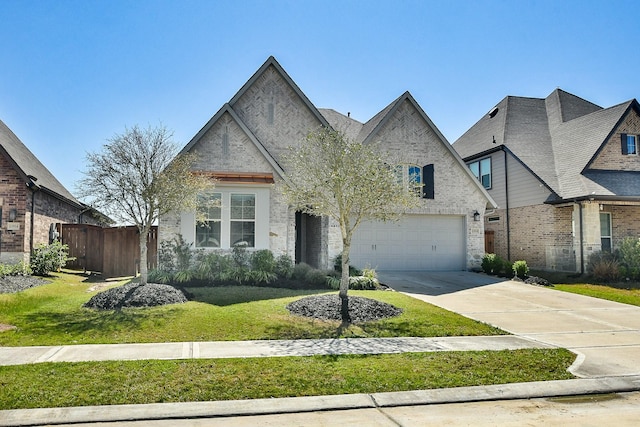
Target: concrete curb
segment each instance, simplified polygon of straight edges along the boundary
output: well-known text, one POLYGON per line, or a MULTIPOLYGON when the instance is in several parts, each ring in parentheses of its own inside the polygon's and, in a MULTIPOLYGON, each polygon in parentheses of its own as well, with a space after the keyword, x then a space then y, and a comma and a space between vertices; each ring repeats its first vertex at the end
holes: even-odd
POLYGON ((202 402, 147 404, 143 405, 125 405, 9 410, 0 411, 0 425, 9 427, 101 422, 164 420, 188 418, 207 418, 241 416, 296 413, 320 411, 377 408, 501 400, 507 400, 640 391, 640 375, 636 376, 609 377, 509 384, 400 392, 266 399, 202 402))

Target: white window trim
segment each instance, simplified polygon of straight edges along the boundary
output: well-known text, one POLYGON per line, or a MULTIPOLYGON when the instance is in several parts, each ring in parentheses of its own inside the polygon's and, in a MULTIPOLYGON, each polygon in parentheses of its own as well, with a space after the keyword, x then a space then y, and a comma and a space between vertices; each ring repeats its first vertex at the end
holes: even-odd
MULTIPOLYGON (((211 193, 222 193, 221 212, 221 238, 220 247, 216 248, 210 247, 203 247, 197 249, 212 250, 227 250, 232 249, 230 239, 230 230, 231 226, 230 215, 230 198, 231 194, 250 194, 255 196, 255 217, 254 221, 255 225, 254 247, 249 248, 253 250, 264 249, 270 249, 270 240, 269 236, 270 224, 270 206, 271 188, 266 186, 254 186, 232 185, 216 184, 215 190, 211 193)), ((182 212, 180 216, 180 231, 186 242, 191 243, 195 249, 196 216, 194 211, 190 212, 182 212)))

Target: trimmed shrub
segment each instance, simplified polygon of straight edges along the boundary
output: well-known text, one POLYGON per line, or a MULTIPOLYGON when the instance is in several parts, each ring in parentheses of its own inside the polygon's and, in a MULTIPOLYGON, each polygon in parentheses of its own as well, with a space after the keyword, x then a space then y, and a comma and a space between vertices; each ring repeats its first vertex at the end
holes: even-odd
MULTIPOLYGON (((339 272, 342 272, 342 252, 335 257, 334 262, 334 269, 339 272)), ((349 265, 349 275, 352 276, 358 276, 362 275, 362 272, 357 268, 352 265, 349 265)))
POLYGON ((589 258, 587 269, 588 273, 592 275, 594 279, 607 282, 613 282, 620 279, 620 263, 618 257, 614 254, 604 251, 593 253, 589 258))
POLYGON ((502 270, 503 266, 503 262, 501 258, 497 255, 492 253, 489 253, 484 255, 481 263, 481 267, 484 273, 489 274, 498 274, 502 270))
POLYGON ((294 263, 290 256, 284 254, 277 257, 275 263, 275 268, 274 270, 278 277, 285 279, 289 279, 292 277, 294 269, 294 263))
POLYGON ((514 274, 519 278, 524 280, 526 278, 529 271, 526 261, 522 260, 518 260, 513 263, 512 269, 514 274))
POLYGON ((633 237, 626 237, 621 243, 618 252, 618 257, 621 265, 619 270, 622 277, 634 280, 640 279, 640 239, 633 237))
POLYGON ((259 250, 253 253, 250 258, 251 269, 254 271, 258 271, 268 273, 274 273, 276 262, 272 252, 269 250, 263 249, 265 250, 259 250))
POLYGON ((67 261, 73 259, 69 257, 68 246, 58 241, 55 241, 49 245, 41 244, 37 247, 36 247, 31 257, 31 261, 30 265, 34 275, 45 276, 54 271, 58 271, 65 266, 67 261))
POLYGON ((30 266, 26 263, 22 261, 18 263, 14 264, 0 264, 0 278, 7 276, 28 276, 33 273, 30 266))

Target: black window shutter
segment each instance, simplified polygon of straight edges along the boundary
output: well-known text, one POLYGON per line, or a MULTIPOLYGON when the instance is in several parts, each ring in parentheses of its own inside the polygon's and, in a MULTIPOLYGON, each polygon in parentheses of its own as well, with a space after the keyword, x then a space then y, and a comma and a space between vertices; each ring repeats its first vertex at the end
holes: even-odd
POLYGON ((434 178, 434 164, 424 165, 422 170, 423 174, 423 189, 422 198, 429 199, 435 199, 434 178))
POLYGON ((621 142, 622 154, 624 155, 628 155, 627 136, 627 134, 623 133, 621 135, 621 142))

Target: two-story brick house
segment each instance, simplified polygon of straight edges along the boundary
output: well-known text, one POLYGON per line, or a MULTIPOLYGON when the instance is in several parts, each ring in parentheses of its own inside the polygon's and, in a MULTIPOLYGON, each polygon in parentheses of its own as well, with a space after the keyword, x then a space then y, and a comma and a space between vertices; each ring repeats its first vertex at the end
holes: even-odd
POLYGON ((54 234, 53 223, 78 223, 99 224, 109 220, 94 210, 78 201, 51 173, 4 123, 0 120, 0 263, 13 263, 21 261, 28 261, 32 249, 42 243, 49 243, 54 234))
POLYGON ((208 197, 220 202, 220 207, 208 209, 205 223, 195 221, 195 212, 177 212, 159 219, 159 240, 168 240, 180 234, 194 247, 224 252, 240 241, 250 248, 272 250, 276 255, 287 254, 297 261, 325 268, 331 265, 333 258, 342 251, 339 227, 327 218, 314 217, 291 210, 279 195, 278 184, 283 178, 282 155, 288 148, 301 144, 309 132, 323 126, 344 132, 348 138, 366 143, 375 142, 391 153, 399 153, 408 163, 401 165, 403 173, 409 175, 423 186, 421 206, 402 218, 398 223, 363 223, 352 241, 351 262, 356 265, 399 270, 461 270, 478 266, 483 254, 484 234, 483 223, 477 220, 488 206, 495 207, 493 201, 412 96, 407 91, 364 124, 333 110, 316 108, 274 58, 270 57, 234 96, 208 122, 184 148, 183 152, 195 153, 199 159, 194 167, 198 172, 208 174, 217 180, 215 190, 208 197))
POLYGON ((455 142, 453 146, 497 203, 498 209, 487 211, 484 217, 485 229, 493 235, 495 247, 490 250, 510 260, 524 259, 533 267, 550 270, 584 272, 589 256, 596 251, 614 249, 626 236, 640 236, 640 158, 637 153, 640 142, 640 107, 636 99, 608 108, 603 108, 557 88, 545 99, 508 96, 502 100, 455 142))

